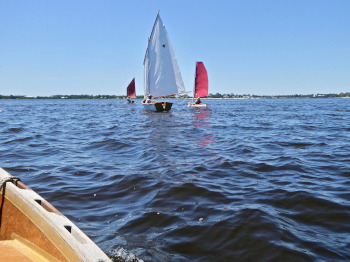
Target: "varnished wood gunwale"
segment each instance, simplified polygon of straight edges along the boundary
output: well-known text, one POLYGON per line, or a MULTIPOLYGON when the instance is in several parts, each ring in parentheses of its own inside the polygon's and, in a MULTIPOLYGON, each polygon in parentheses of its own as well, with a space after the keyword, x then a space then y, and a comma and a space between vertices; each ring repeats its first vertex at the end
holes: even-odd
POLYGON ((10 240, 12 235, 16 234, 25 239, 29 241, 41 249, 52 255, 54 257, 61 261, 68 261, 56 247, 52 243, 42 231, 26 216, 15 206, 11 202, 6 199, 6 190, 5 193, 5 200, 2 194, 0 196, 0 203, 2 203, 0 214, 1 218, 0 233, 0 240, 10 240))
MULTIPOLYGON (((48 202, 28 187, 23 183, 19 181, 14 183, 10 182, 6 182, 6 188, 0 191, 0 240, 8 240, 12 238, 16 235, 31 243, 48 254, 60 261, 74 261, 109 262, 111 261, 105 253, 101 250, 77 227, 48 202)), ((0 168, 0 180, 11 177, 6 171, 0 168)))

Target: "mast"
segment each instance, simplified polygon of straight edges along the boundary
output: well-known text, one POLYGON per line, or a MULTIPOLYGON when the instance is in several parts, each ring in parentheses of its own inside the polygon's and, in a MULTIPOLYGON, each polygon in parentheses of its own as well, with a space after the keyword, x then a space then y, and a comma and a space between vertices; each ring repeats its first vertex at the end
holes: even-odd
MULTIPOLYGON (((159 16, 159 14, 160 10, 159 10, 156 17, 155 21, 153 25, 151 33, 148 39, 148 43, 145 54, 143 62, 144 68, 145 66, 145 61, 148 54, 149 46, 152 35, 153 34, 156 23, 159 16)), ((147 81, 148 86, 150 85, 149 81, 149 77, 146 76, 146 70, 144 70, 144 97, 146 97, 146 90, 145 90, 147 85, 146 84, 146 79, 147 81)), ((148 74, 148 69, 147 72, 148 74)))
POLYGON ((197 63, 196 61, 195 66, 194 79, 193 90, 193 94, 192 103, 194 103, 195 90, 196 76, 197 67, 197 63))
POLYGON ((145 54, 144 58, 143 65, 145 64, 145 60, 148 52, 149 44, 152 34, 153 34, 157 19, 158 19, 159 15, 159 12, 161 11, 158 11, 154 24, 152 28, 152 30, 149 38, 148 39, 148 43, 145 54))

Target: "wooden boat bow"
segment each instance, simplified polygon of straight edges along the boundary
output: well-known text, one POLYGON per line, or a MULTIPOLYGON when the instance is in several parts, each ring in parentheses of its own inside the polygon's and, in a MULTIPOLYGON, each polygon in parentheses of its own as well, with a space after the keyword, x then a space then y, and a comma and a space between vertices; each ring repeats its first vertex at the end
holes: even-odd
POLYGON ((0 261, 80 261, 109 262, 111 261, 107 255, 73 223, 48 202, 22 182, 14 179, 11 175, 4 170, 0 168, 0 180, 9 180, 0 190, 0 261))

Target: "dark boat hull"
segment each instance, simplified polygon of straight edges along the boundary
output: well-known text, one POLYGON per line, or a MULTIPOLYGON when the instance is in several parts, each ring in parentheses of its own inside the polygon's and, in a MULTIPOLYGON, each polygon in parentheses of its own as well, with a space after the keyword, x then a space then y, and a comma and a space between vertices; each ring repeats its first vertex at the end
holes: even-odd
POLYGON ((148 111, 160 112, 169 111, 171 110, 173 103, 165 102, 156 102, 152 103, 141 103, 143 104, 145 109, 148 111))

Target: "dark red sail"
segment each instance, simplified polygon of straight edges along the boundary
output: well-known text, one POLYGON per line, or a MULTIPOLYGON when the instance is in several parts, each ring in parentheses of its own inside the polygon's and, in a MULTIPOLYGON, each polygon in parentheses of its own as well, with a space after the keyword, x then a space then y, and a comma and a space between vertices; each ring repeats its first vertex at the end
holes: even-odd
POLYGON ((135 77, 130 83, 127 88, 127 97, 132 98, 136 98, 135 82, 135 77))
POLYGON ((208 95, 208 78, 207 71, 203 63, 204 62, 197 62, 196 65, 195 87, 194 93, 194 97, 207 97, 208 95))

